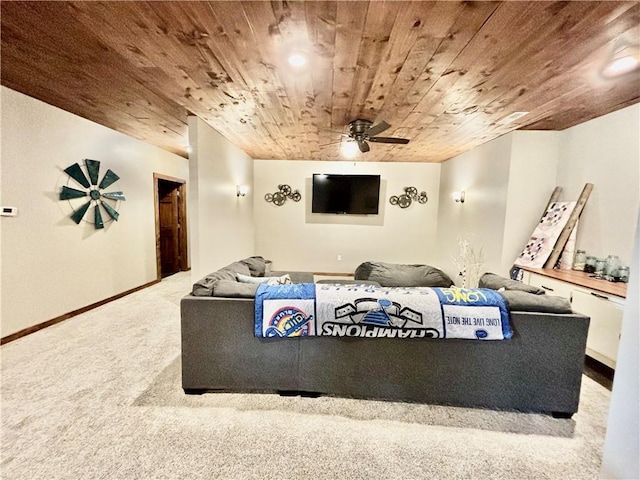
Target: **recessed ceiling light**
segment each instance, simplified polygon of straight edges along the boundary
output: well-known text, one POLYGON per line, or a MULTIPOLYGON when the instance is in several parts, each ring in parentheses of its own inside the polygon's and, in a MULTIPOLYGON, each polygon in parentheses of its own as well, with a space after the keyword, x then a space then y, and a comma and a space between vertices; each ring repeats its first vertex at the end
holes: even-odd
POLYGON ((306 56, 300 53, 294 53, 289 56, 288 61, 291 66, 296 67, 300 67, 304 66, 307 62, 307 60, 306 56))
POLYGON ((604 76, 609 78, 619 76, 631 72, 640 66, 640 55, 638 51, 635 52, 629 51, 615 55, 611 61, 607 63, 602 72, 604 76))

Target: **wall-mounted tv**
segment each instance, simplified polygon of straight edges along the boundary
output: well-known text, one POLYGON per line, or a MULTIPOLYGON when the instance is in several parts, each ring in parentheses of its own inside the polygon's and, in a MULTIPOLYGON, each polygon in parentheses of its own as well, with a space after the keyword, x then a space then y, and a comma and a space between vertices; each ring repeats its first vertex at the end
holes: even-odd
POLYGON ((380 185, 380 175, 313 174, 312 191, 312 213, 353 214, 378 214, 380 185))

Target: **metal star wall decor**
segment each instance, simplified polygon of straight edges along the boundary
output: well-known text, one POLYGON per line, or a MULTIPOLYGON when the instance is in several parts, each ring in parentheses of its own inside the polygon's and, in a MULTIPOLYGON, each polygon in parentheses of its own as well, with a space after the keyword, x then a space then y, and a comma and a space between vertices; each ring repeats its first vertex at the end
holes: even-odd
POLYGON ((74 211, 70 218, 77 224, 81 223, 89 209, 93 206, 93 222, 96 229, 104 229, 104 223, 101 211, 101 207, 113 221, 117 221, 120 215, 116 209, 118 201, 126 201, 123 191, 103 192, 120 178, 109 168, 98 184, 100 165, 100 161, 85 159, 85 165, 87 176, 78 162, 63 170, 85 190, 63 186, 60 193, 60 200, 70 200, 88 197, 88 201, 77 208, 71 207, 74 211), (105 200, 114 201, 113 205, 105 200))

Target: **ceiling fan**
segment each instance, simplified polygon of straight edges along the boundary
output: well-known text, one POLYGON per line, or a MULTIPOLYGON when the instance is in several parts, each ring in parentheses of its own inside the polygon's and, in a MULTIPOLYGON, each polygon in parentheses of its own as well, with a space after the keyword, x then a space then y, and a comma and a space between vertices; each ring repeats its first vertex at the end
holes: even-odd
POLYGON ((370 121, 362 119, 357 119, 349 123, 349 133, 345 135, 356 142, 360 151, 364 153, 368 152, 370 149, 368 142, 393 144, 405 144, 409 143, 409 139, 396 137, 382 137, 376 136, 391 127, 389 124, 383 121, 375 125, 370 121))

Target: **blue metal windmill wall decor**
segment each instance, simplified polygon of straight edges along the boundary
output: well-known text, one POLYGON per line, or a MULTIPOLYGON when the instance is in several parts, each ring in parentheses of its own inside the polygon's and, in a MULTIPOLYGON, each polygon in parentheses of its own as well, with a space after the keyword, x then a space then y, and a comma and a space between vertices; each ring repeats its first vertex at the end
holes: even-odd
POLYGON ((69 200, 87 197, 90 199, 78 208, 73 208, 74 212, 70 217, 77 225, 81 222, 89 209, 93 206, 93 215, 95 228, 100 229, 104 228, 104 223, 100 207, 102 207, 109 217, 115 221, 119 219, 119 213, 114 206, 104 200, 107 199, 115 202, 126 200, 123 191, 104 192, 103 190, 115 183, 120 178, 109 168, 98 184, 100 165, 100 161, 95 160, 85 159, 85 166, 89 179, 85 174, 81 166, 77 163, 70 166, 63 171, 84 188, 84 190, 63 186, 60 195, 60 200, 69 200))

